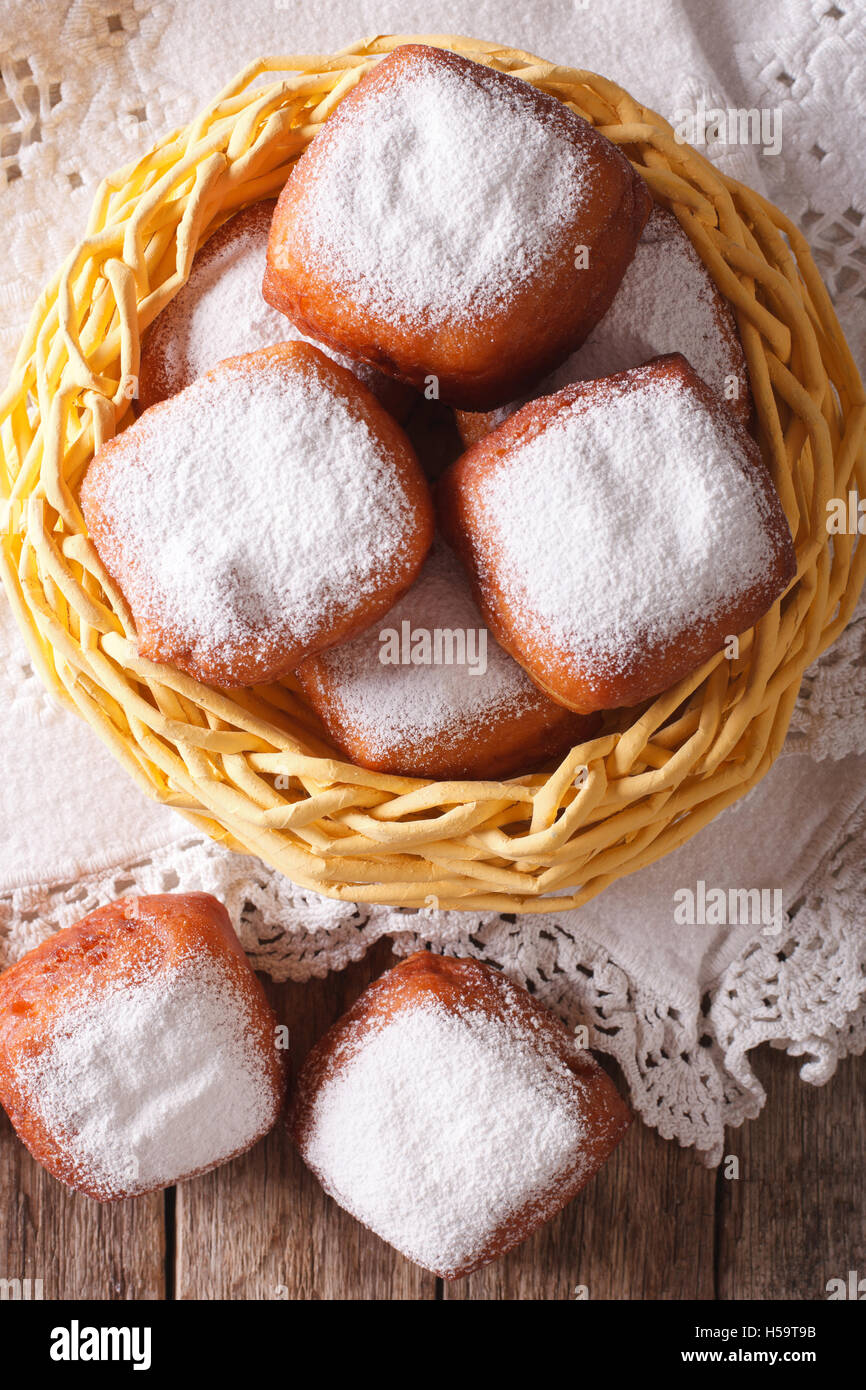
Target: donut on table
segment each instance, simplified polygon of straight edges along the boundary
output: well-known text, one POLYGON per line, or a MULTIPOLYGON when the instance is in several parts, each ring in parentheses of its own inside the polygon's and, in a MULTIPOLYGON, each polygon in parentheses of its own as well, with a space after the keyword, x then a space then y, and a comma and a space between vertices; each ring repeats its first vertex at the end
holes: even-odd
MULTIPOLYGON (((270 225, 276 200, 265 200, 249 206, 226 221, 196 254, 187 282, 152 323, 143 338, 139 374, 139 411, 177 393, 222 360, 286 341, 309 341, 291 321, 264 301, 261 290, 270 225)), ((397 419, 405 419, 414 398, 412 390, 364 364, 322 349, 359 378, 397 419)))
POLYGON ((645 183, 615 146, 561 102, 518 78, 424 44, 407 44, 386 55, 345 97, 295 164, 273 215, 263 290, 268 301, 318 340, 423 389, 434 385, 441 401, 470 410, 485 410, 515 398, 573 352, 610 305, 652 206, 645 183))
POLYGON ((448 780, 465 778, 498 779, 528 771, 593 736, 601 721, 576 715, 549 700, 495 640, 483 623, 465 575, 449 547, 436 543, 416 583, 378 623, 349 642, 307 659, 295 673, 306 695, 338 747, 357 765, 394 774, 448 780))
POLYGON ((346 1210, 413 1261, 443 1278, 457 1279, 504 1254, 561 1210, 606 1161, 630 1124, 630 1112, 606 1074, 557 1019, 536 1003, 525 989, 478 960, 446 958, 421 951, 373 983, 314 1048, 301 1068, 290 1109, 290 1130, 303 1158, 327 1191, 346 1210))
POLYGON ((483 616, 501 643, 553 699, 581 713, 634 705, 670 687, 758 620, 784 591, 796 572, 793 545, 781 504, 755 442, 681 356, 672 355, 600 380, 576 383, 524 407, 459 458, 437 484, 442 527, 470 573, 483 616))
MULTIPOLYGON (((583 344, 533 390, 533 396, 548 395, 576 381, 603 377, 640 365, 655 356, 680 352, 745 427, 751 422, 752 402, 745 357, 733 313, 674 215, 655 205, 611 306, 583 344)), ((527 396, 489 412, 456 411, 457 426, 465 446, 472 446, 527 402, 527 396)))
POLYGON ((103 446, 91 463, 80 492, 87 528, 105 567, 125 597, 135 622, 141 656, 175 665, 203 682, 225 687, 267 682, 290 672, 308 655, 355 634, 383 615, 416 578, 433 537, 430 491, 404 432, 352 374, 307 343, 287 343, 225 361, 173 397, 150 408, 132 426, 103 446))
POLYGON ((277 1048, 276 1021, 221 904, 205 893, 124 898, 89 914, 76 925, 57 932, 0 976, 0 1099, 18 1135, 36 1160, 64 1184, 102 1202, 157 1190, 217 1166, 248 1149, 273 1127, 282 1106, 285 1082, 284 1054, 277 1048))

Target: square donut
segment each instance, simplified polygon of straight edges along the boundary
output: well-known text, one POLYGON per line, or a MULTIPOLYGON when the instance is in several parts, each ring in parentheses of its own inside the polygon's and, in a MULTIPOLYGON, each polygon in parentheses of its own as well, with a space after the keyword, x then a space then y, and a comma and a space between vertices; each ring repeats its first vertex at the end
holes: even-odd
POLYGON ((131 611, 142 657, 173 664, 205 684, 235 688, 278 680, 310 654, 356 634, 386 612, 417 576, 433 538, 433 508, 428 485, 406 434, 355 376, 311 344, 291 341, 223 361, 172 397, 156 404, 97 452, 82 482, 80 501, 88 532, 107 571, 119 587, 131 611))
POLYGON ((516 77, 440 48, 408 43, 383 58, 339 104, 297 162, 280 196, 271 229, 263 294, 309 335, 464 409, 485 410, 515 398, 575 349, 610 305, 652 206, 647 187, 620 150, 559 100, 516 77))
POLYGON ((600 720, 573 714, 546 697, 485 627, 465 575, 449 546, 437 541, 416 583, 380 621, 351 641, 307 659, 295 673, 306 696, 340 749, 359 765, 392 774, 441 779, 497 779, 524 772, 594 736, 600 720))
POLYGON ((603 379, 577 383, 527 405, 466 452, 440 479, 438 499, 442 526, 470 574, 484 619, 502 644, 553 699, 580 713, 636 705, 670 687, 755 623, 786 590, 797 569, 791 535, 777 493, 754 440, 680 354, 673 354, 603 379))
POLYGON ((302 1156, 328 1192, 347 1211, 414 1262, 445 1279, 460 1278, 508 1251, 561 1210, 606 1161, 630 1124, 630 1112, 606 1074, 557 1019, 536 1003, 527 991, 484 963, 421 952, 412 956, 372 984, 314 1048, 301 1069, 290 1108, 290 1129, 302 1156))
POLYGON ((118 900, 48 938, 0 976, 0 1100, 22 1142, 54 1178, 100 1202, 141 1195, 205 1171, 245 1151, 272 1128, 281 1109, 285 1086, 284 1054, 277 1048, 276 1021, 221 904, 205 893, 156 895, 118 900))

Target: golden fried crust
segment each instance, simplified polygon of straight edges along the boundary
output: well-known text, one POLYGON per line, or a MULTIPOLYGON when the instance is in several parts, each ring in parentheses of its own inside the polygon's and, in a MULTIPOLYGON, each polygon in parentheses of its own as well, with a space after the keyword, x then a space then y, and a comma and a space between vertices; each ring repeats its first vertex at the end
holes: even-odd
MULTIPOLYGON (((474 76, 493 71, 453 53, 411 44, 397 48, 370 71, 343 101, 297 163, 280 196, 272 224, 263 290, 266 299, 314 338, 422 389, 430 375, 437 376, 440 400, 467 410, 486 410, 516 398, 575 350, 607 309, 626 270, 651 207, 651 197, 644 182, 621 153, 587 123, 549 96, 530 88, 535 105, 584 153, 595 195, 583 205, 563 239, 563 250, 543 275, 518 288, 494 309, 459 323, 413 322, 381 305, 373 311, 351 300, 330 266, 305 256, 294 234, 325 147, 340 140, 343 123, 358 116, 375 122, 380 103, 387 103, 392 83, 409 84, 420 61, 474 76), (588 268, 575 268, 575 246, 588 247, 588 268)), ((500 75, 506 85, 519 80, 500 75)))
POLYGON ((455 420, 462 443, 466 449, 479 442, 499 426, 502 421, 498 412, 494 411, 476 411, 456 410, 455 415, 455 420))
MULTIPOLYGON (((537 1194, 495 1231, 482 1251, 456 1269, 431 1271, 443 1278, 458 1279, 510 1251, 565 1206, 608 1159, 631 1123, 630 1110, 605 1072, 588 1052, 577 1048, 569 1032, 557 1018, 538 1004, 522 986, 512 983, 492 967, 471 958, 460 959, 418 951, 371 984, 352 1007, 317 1043, 303 1064, 293 1090, 288 1121, 290 1132, 305 1162, 314 1106, 320 1089, 348 1068, 367 1035, 380 1029, 403 1011, 430 1002, 457 1016, 472 1010, 507 1024, 545 1053, 566 1066, 575 1078, 575 1102, 583 1111, 586 1135, 575 1157, 570 1177, 557 1186, 556 1200, 545 1202, 545 1193, 537 1194)), ((326 1175, 317 1174, 327 1187, 326 1175)))
POLYGON ((120 899, 87 915, 79 923, 55 933, 0 976, 0 1099, 18 1135, 33 1156, 53 1177, 97 1200, 116 1200, 122 1193, 108 1198, 78 1169, 64 1148, 63 1137, 49 1131, 15 1074, 18 1065, 32 1057, 37 1057, 71 1008, 125 982, 131 985, 145 972, 164 972, 186 959, 206 957, 216 963, 240 999, 247 1004, 263 1073, 272 1094, 274 1119, 281 1105, 285 1087, 284 1055, 273 1046, 276 1019, 238 941, 225 908, 207 893, 153 895, 120 899))
MULTIPOLYGON (((139 374, 139 395, 134 403, 137 414, 184 389, 194 378, 195 373, 171 352, 172 341, 177 336, 179 322, 202 292, 197 278, 216 258, 239 242, 252 238, 261 243, 262 270, 264 270, 268 235, 276 203, 274 198, 255 203, 232 216, 214 233, 196 254, 189 280, 156 318, 143 336, 139 374)), ((354 370, 359 379, 395 418, 403 422, 407 417, 416 396, 411 389, 362 362, 354 370)), ((276 334, 273 342, 294 340, 293 326, 287 319, 284 334, 276 334)), ((255 351, 260 345, 254 342, 245 345, 255 351)), ((353 365, 347 361, 342 364, 353 370, 353 365)), ((257 285, 256 296, 262 295, 257 285)))
MULTIPOLYGON (((437 505, 441 527, 467 570, 482 614, 499 641, 552 699, 579 713, 636 705, 672 686, 718 651, 729 636, 742 633, 755 624, 789 585, 797 569, 792 539, 775 488, 755 442, 679 353, 654 359, 644 367, 597 380, 575 383, 554 394, 529 403, 464 453, 437 483, 437 505), (772 518, 768 530, 770 557, 765 575, 737 598, 722 606, 719 612, 684 631, 662 649, 636 638, 627 666, 618 672, 594 663, 589 656, 576 663, 575 652, 558 647, 544 631, 516 615, 497 573, 501 555, 482 565, 479 546, 494 548, 485 526, 480 498, 483 481, 495 470, 507 466, 512 453, 549 428, 561 414, 586 411, 615 385, 627 382, 629 391, 643 389, 648 371, 658 377, 680 378, 710 413, 724 419, 735 432, 746 458, 749 476, 765 499, 772 518)), ((628 558, 628 563, 640 564, 640 555, 628 558)))
POLYGON ((393 418, 353 374, 307 343, 293 341, 224 361, 176 396, 152 406, 135 424, 106 443, 93 458, 81 486, 80 503, 89 534, 106 568, 126 597, 135 620, 140 654, 149 659, 173 664, 204 683, 226 688, 267 683, 290 673, 307 655, 353 636, 381 617, 413 582, 432 543, 434 523, 430 490, 408 438, 393 418), (160 439, 170 440, 172 412, 186 408, 186 398, 206 380, 220 381, 220 374, 240 365, 253 376, 275 368, 308 373, 325 389, 344 399, 364 421, 394 467, 395 482, 403 487, 412 521, 390 566, 376 576, 374 592, 358 598, 351 612, 333 619, 323 611, 316 636, 303 642, 252 642, 230 652, 181 644, 173 632, 168 613, 164 625, 145 616, 136 602, 136 593, 148 586, 141 559, 123 544, 104 501, 113 467, 146 436, 147 448, 158 449, 160 439))
POLYGON ((466 779, 497 780, 528 772, 595 736, 602 724, 599 716, 579 716, 548 699, 526 699, 437 739, 416 739, 408 731, 398 744, 385 749, 349 720, 339 698, 339 681, 326 659, 316 655, 304 661, 295 673, 306 697, 322 721, 332 741, 355 764, 378 772, 439 780, 466 779))

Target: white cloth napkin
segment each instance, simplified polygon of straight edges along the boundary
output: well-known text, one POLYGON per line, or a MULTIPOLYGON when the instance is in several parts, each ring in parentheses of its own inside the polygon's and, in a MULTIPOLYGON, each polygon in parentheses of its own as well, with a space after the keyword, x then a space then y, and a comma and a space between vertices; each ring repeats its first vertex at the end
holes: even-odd
MULTIPOLYGON (((672 120, 680 109, 766 107, 781 110, 783 136, 780 154, 728 144, 709 151, 727 171, 761 189, 796 216, 810 235, 853 345, 866 357, 862 301, 866 255, 866 183, 852 134, 866 105, 862 80, 865 45, 862 7, 837 13, 822 0, 775 0, 762 6, 736 0, 710 5, 674 0, 557 0, 530 6, 511 0, 444 0, 434 10, 413 0, 340 0, 323 8, 253 0, 227 6, 216 0, 139 7, 131 0, 113 3, 111 27, 102 4, 7 0, 0 15, 0 52, 13 55, 0 122, 6 141, 0 295, 6 308, 0 334, 0 375, 7 369, 34 297, 82 228, 96 181, 172 126, 188 121, 241 65, 259 53, 326 52, 368 33, 463 32, 512 44, 565 63, 604 72, 672 120)), ((4 605, 0 628, 0 964, 31 944, 45 923, 63 924, 125 884, 142 889, 137 865, 159 863, 178 887, 221 886, 239 914, 244 903, 287 904, 290 890, 256 862, 210 846, 190 856, 193 833, 180 817, 144 798, 85 725, 51 703, 35 677, 4 605)), ((862 730, 833 725, 833 703, 824 701, 815 742, 836 757, 815 762, 806 751, 785 756, 745 802, 729 810, 682 850, 612 888, 559 926, 573 947, 607 959, 626 973, 632 992, 686 1013, 694 1032, 701 999, 740 960, 756 928, 680 925, 675 919, 676 893, 697 887, 780 889, 788 912, 861 811, 866 791, 862 730)), ((294 895, 290 927, 317 931, 314 970, 344 962, 361 937, 347 945, 346 908, 294 895)), ((530 977, 545 950, 536 923, 502 957, 505 966, 530 977)), ((422 938, 472 950, 469 919, 426 925, 422 938)), ((832 675, 846 686, 848 704, 863 689, 860 641, 832 675)), ((285 959, 304 974, 288 938, 283 952, 273 944, 281 922, 269 921, 271 951, 256 961, 278 974, 285 959)), ((376 929, 407 932, 407 917, 373 913, 376 929)), ((708 1147, 684 1122, 672 1132, 708 1147)), ((810 727, 805 705, 799 712, 799 729, 810 727)))
POLYGON ((578 912, 564 914, 571 931, 605 945, 630 976, 648 983, 658 996, 683 1009, 696 1008, 699 992, 713 988, 729 965, 757 935, 781 943, 787 935, 787 922, 767 921, 768 914, 740 925, 731 919, 731 890, 766 890, 765 902, 770 911, 776 900, 770 896, 777 890, 785 915, 866 799, 866 754, 839 762, 828 760, 816 763, 806 755, 782 756, 761 783, 747 797, 732 806, 683 847, 637 873, 620 880, 578 912), (714 925, 711 892, 722 889, 727 903, 714 899, 724 920, 714 925), (694 894, 696 922, 684 915, 690 901, 684 894, 694 894), (700 912, 701 883, 705 910, 700 912))

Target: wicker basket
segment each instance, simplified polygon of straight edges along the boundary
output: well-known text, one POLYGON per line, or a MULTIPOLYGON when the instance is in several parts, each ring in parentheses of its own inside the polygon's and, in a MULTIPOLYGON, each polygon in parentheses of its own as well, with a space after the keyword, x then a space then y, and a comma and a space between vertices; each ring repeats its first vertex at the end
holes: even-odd
POLYGON ((84 240, 39 299, 0 408, 3 487, 10 504, 2 541, 3 580, 37 668, 50 691, 85 717, 142 788, 230 847, 256 854, 302 885, 344 900, 537 913, 581 905, 618 877, 648 864, 681 844, 763 777, 781 748, 804 669, 846 626, 864 580, 866 548, 854 535, 827 536, 826 501, 856 487, 866 496, 866 405, 862 385, 803 236, 777 209, 674 139, 672 127, 605 78, 542 61, 513 49, 455 36, 423 36, 552 92, 625 150, 660 201, 673 210, 737 315, 759 420, 761 442, 795 538, 798 566, 790 591, 740 642, 736 660, 721 654, 614 730, 573 750, 556 770, 501 782, 432 782, 367 772, 336 757, 292 681, 225 694, 138 656, 130 614, 88 539, 75 497, 91 454, 128 419, 142 332, 186 280, 196 247, 237 209, 279 190, 295 160, 340 100, 380 56, 408 39, 388 36, 354 45, 333 56, 280 56, 251 64, 197 120, 100 185, 84 240), (261 86, 255 79, 276 71, 293 75, 261 86))

